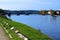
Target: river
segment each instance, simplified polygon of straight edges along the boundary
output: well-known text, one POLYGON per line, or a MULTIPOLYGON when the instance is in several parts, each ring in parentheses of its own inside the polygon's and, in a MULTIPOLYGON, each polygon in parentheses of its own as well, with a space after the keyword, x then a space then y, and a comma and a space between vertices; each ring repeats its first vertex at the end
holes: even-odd
POLYGON ((45 34, 52 38, 54 40, 60 40, 60 16, 55 17, 48 15, 43 16, 45 15, 24 15, 16 16, 18 15, 13 15, 9 18, 15 21, 23 23, 28 25, 38 30, 40 30, 45 34))

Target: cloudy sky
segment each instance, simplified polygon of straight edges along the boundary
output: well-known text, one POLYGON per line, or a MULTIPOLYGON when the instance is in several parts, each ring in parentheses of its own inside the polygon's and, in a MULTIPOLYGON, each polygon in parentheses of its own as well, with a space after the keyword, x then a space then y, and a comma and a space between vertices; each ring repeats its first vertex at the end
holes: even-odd
POLYGON ((0 0, 0 8, 4 9, 17 10, 35 10, 48 9, 53 9, 60 10, 60 0, 0 0))

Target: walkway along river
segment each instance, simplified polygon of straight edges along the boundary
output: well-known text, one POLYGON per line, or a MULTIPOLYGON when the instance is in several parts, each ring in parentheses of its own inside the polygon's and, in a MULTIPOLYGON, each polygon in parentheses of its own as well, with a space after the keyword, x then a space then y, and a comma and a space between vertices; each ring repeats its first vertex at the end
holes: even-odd
POLYGON ((2 27, 0 27, 0 40, 8 40, 8 36, 7 38, 5 32, 2 27))

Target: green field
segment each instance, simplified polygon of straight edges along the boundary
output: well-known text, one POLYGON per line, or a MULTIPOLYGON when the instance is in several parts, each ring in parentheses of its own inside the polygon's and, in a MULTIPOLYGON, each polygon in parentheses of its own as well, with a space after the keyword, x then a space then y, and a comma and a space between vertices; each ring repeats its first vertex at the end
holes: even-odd
MULTIPOLYGON (((0 18, 0 24, 3 24, 3 27, 5 27, 12 36, 14 38, 10 39, 12 38, 8 38, 11 40, 23 40, 21 37, 20 39, 16 33, 13 33, 15 32, 10 29, 13 25, 15 28, 15 29, 19 30, 19 32, 25 36, 30 40, 52 40, 52 39, 40 31, 37 30, 31 27, 26 25, 26 24, 19 23, 5 18, 1 17, 0 18), (5 21, 10 24, 8 25, 10 26, 4 26, 4 24, 3 22, 5 21)), ((8 34, 7 35, 8 37, 8 34)))

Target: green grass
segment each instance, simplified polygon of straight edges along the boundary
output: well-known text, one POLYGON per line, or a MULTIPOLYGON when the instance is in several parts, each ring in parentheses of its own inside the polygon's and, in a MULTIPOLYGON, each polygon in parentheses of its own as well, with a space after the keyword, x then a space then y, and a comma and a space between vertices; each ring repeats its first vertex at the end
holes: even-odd
POLYGON ((37 30, 31 27, 26 25, 26 24, 19 23, 8 19, 2 18, 0 18, 0 21, 3 25, 3 21, 4 21, 8 22, 10 26, 8 28, 6 25, 6 28, 13 37, 14 38, 10 40, 24 40, 20 38, 11 30, 10 31, 10 27, 14 26, 15 28, 15 29, 19 30, 22 34, 29 38, 29 40, 52 40, 52 39, 40 31, 37 30))

